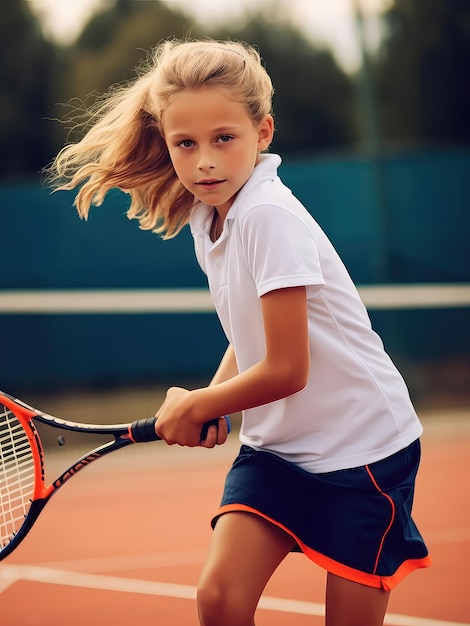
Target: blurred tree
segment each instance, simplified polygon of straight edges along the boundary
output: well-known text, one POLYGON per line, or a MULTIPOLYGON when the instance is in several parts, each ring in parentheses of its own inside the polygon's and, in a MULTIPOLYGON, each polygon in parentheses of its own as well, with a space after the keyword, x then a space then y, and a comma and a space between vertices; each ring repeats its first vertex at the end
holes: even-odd
POLYGON ((276 89, 274 107, 277 129, 273 149, 286 153, 332 148, 349 144, 353 141, 352 113, 354 94, 351 80, 337 65, 330 51, 318 48, 272 6, 261 12, 252 11, 236 24, 207 31, 194 24, 194 18, 174 9, 170 3, 157 0, 138 2, 131 0, 111 0, 91 18, 76 42, 67 47, 55 45, 44 38, 39 25, 26 0, 4 0, 0 17, 1 49, 2 55, 0 105, 0 176, 6 177, 22 173, 36 173, 56 154, 65 139, 62 126, 47 119, 74 117, 75 107, 90 96, 103 93, 112 83, 119 83, 135 77, 134 69, 146 58, 147 51, 163 39, 170 37, 198 37, 209 35, 218 38, 242 39, 257 45, 272 77, 276 89), (71 102, 72 108, 55 104, 71 102))
POLYGON ((54 46, 45 40, 36 19, 32 13, 26 0, 3 0, 0 15, 0 53, 2 61, 0 67, 0 177, 4 178, 26 173, 38 172, 52 157, 58 146, 58 138, 45 118, 52 115, 58 61, 54 46))
POLYGON ((240 24, 219 28, 211 33, 214 37, 237 39, 256 45, 262 56, 275 88, 273 105, 277 130, 274 138, 273 149, 282 153, 289 153, 341 147, 353 143, 353 113, 354 91, 352 80, 339 67, 330 51, 318 48, 295 26, 278 14, 274 4, 260 11, 249 13, 240 24))
POLYGON ((91 93, 104 93, 111 84, 123 82, 135 77, 135 69, 146 58, 148 50, 157 45, 161 40, 171 36, 182 37, 193 31, 191 18, 157 0, 138 2, 131 0, 115 0, 93 16, 85 27, 80 37, 69 51, 69 70, 66 77, 65 88, 65 98, 76 97, 84 99, 91 93))
POLYGON ((117 0, 92 18, 70 52, 70 69, 66 80, 67 90, 65 99, 75 96, 84 99, 90 94, 103 92, 113 83, 118 83, 133 77, 133 70, 145 58, 147 50, 169 36, 182 37, 186 36, 197 37, 208 35, 218 39, 230 38, 243 40, 257 45, 265 61, 276 88, 274 107, 278 130, 275 136, 274 149, 284 152, 308 151, 339 146, 350 143, 352 135, 352 109, 353 91, 351 81, 337 65, 330 51, 316 49, 299 30, 279 17, 275 19, 271 16, 278 13, 268 10, 250 13, 236 26, 215 28, 204 31, 200 25, 195 26, 192 18, 157 0, 145 2, 134 2, 130 0, 117 0))
POLYGON ((423 142, 437 145, 470 143, 470 40, 470 2, 466 0, 395 0, 393 7, 385 14, 385 37, 376 61, 376 73, 382 132, 383 138, 389 141, 412 142, 423 142))

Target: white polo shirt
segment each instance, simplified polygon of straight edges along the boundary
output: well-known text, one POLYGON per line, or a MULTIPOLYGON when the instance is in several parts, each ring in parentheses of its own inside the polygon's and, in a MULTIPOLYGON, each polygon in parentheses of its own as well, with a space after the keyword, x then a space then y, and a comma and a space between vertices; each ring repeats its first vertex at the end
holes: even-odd
POLYGON ((239 371, 244 371, 265 357, 265 343, 260 297, 271 290, 296 286, 306 286, 308 303, 311 364, 308 383, 302 391, 281 400, 244 411, 240 439, 242 443, 276 453, 312 472, 325 472, 364 465, 384 458, 404 448, 420 436, 422 427, 411 403, 406 385, 384 349, 381 340, 372 329, 367 312, 345 267, 327 237, 309 213, 277 176, 280 156, 264 154, 251 177, 238 194, 227 216, 221 237, 213 244, 209 235, 214 209, 202 203, 195 205, 190 222, 197 258, 207 277, 215 307, 225 333, 235 352, 239 371))

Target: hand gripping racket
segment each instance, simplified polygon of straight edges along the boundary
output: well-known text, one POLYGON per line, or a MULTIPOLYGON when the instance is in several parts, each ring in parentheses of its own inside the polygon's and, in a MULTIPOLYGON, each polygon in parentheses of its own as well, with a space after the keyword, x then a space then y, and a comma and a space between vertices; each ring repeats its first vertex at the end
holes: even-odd
MULTIPOLYGON (((86 424, 63 420, 39 411, 17 399, 0 391, 0 560, 6 557, 18 546, 28 533, 52 495, 80 470, 107 454, 131 444, 155 441, 160 439, 155 430, 156 417, 144 418, 127 424, 105 425, 86 424), (44 450, 35 423, 41 423, 53 428, 95 435, 108 435, 113 439, 81 456, 47 486, 46 481, 44 450)), ((218 419, 205 423, 201 432, 201 442, 206 438, 209 426, 218 424, 218 419)), ((228 426, 230 432, 230 420, 225 416, 228 426)), ((63 438, 59 436, 58 442, 63 444, 63 438)))

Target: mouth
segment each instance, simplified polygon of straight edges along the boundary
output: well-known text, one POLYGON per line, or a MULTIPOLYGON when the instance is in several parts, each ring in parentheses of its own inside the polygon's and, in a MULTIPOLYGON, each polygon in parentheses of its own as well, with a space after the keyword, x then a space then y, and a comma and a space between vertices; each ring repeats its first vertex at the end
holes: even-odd
POLYGON ((225 182, 225 180, 213 179, 205 179, 207 180, 202 180, 197 182, 196 185, 203 188, 208 189, 214 188, 220 185, 225 182))

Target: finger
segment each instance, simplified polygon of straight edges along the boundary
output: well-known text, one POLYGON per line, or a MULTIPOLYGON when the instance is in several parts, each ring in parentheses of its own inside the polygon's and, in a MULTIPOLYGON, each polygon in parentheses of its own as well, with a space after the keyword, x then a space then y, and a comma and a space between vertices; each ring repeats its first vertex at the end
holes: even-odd
POLYGON ((209 427, 205 440, 201 440, 200 445, 204 446, 202 447, 212 448, 216 445, 220 445, 224 443, 227 439, 228 435, 230 431, 230 423, 227 417, 222 417, 218 419, 217 426, 213 425, 209 427))
POLYGON ((170 438, 168 434, 165 434, 165 429, 163 421, 159 420, 158 417, 158 412, 156 416, 157 418, 155 425, 155 430, 159 438, 163 441, 168 445, 173 445, 177 442, 175 440, 170 438))
POLYGON ((218 446, 219 445, 224 444, 227 439, 229 432, 230 432, 229 427, 229 423, 228 418, 222 417, 218 419, 217 438, 216 442, 218 446))
POLYGON ((217 444, 218 436, 218 427, 212 424, 208 429, 206 438, 199 443, 204 447, 209 448, 213 448, 217 444))

